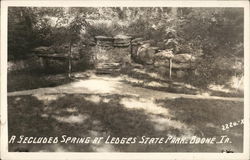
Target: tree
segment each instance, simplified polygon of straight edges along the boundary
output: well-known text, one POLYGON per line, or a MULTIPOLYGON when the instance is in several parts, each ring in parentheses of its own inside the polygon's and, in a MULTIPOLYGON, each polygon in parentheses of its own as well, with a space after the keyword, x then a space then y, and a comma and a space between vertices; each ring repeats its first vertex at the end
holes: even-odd
POLYGON ((26 57, 29 51, 33 44, 32 42, 33 36, 32 31, 34 16, 29 8, 19 7, 18 8, 14 7, 9 7, 8 16, 8 59, 12 59, 17 58, 17 59, 21 58, 26 57))
POLYGON ((243 9, 239 8, 187 8, 189 9, 183 8, 186 13, 181 15, 182 19, 178 25, 177 30, 180 43, 185 50, 184 46, 189 46, 189 52, 196 54, 203 53, 203 59, 196 67, 199 73, 199 77, 194 75, 188 77, 193 78, 189 82, 194 82, 205 87, 211 83, 215 83, 226 84, 229 79, 238 72, 241 72, 240 75, 243 74, 243 70, 235 69, 233 62, 240 58, 243 64, 243 31, 244 22, 243 19, 244 15, 243 13, 243 9), (220 59, 224 59, 224 62, 217 63, 220 59))

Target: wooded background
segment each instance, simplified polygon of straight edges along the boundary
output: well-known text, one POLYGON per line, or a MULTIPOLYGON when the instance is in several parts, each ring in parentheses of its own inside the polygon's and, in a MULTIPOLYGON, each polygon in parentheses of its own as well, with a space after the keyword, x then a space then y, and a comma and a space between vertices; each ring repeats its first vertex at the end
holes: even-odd
POLYGON ((244 47, 243 43, 244 19, 243 8, 183 8, 157 7, 151 8, 117 7, 85 8, 75 7, 71 8, 43 7, 9 7, 8 12, 8 61, 16 64, 22 60, 29 60, 29 67, 35 65, 36 61, 32 61, 33 50, 38 47, 44 46, 49 48, 46 52, 56 53, 61 54, 69 52, 69 48, 77 48, 71 53, 81 58, 81 68, 91 68, 90 55, 91 46, 93 46, 95 36, 114 36, 120 34, 127 35, 136 38, 141 38, 160 50, 172 49, 174 54, 184 54, 199 55, 201 59, 195 66, 195 72, 191 72, 185 77, 185 81, 201 87, 206 87, 210 84, 227 84, 232 78, 236 79, 237 83, 242 79, 244 71, 244 47))

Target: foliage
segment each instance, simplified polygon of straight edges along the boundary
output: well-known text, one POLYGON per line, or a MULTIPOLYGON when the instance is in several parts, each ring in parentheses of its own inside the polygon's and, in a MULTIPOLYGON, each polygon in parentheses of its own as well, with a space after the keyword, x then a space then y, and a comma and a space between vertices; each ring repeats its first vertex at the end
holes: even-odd
POLYGON ((95 8, 87 7, 83 8, 77 7, 68 8, 54 7, 49 8, 37 7, 10 7, 8 14, 8 53, 9 59, 22 59, 30 56, 33 48, 40 46, 56 46, 55 48, 67 45, 65 53, 70 52, 71 45, 78 45, 81 52, 83 52, 82 56, 87 56, 87 54, 91 54, 90 47, 94 40, 94 36, 100 35, 107 36, 113 36, 119 34, 123 34, 130 35, 134 37, 141 37, 147 40, 151 40, 153 46, 157 46, 161 49, 166 49, 169 38, 174 44, 174 54, 185 53, 190 53, 194 55, 203 55, 203 61, 197 64, 196 68, 200 74, 198 76, 192 73, 189 77, 195 77, 195 81, 190 82, 200 83, 205 86, 210 83, 214 83, 216 78, 220 75, 226 80, 237 71, 230 68, 223 70, 219 70, 220 66, 215 65, 215 59, 226 57, 230 59, 244 58, 243 41, 243 23, 244 16, 242 8, 181 8, 159 7, 103 7, 95 8))
MULTIPOLYGON (((233 49, 234 47, 243 42, 243 9, 219 8, 200 8, 198 9, 192 9, 189 14, 181 15, 183 20, 179 23, 177 28, 179 36, 184 42, 189 43, 192 48, 195 49, 202 48, 205 54, 212 56, 222 56, 218 54, 224 54, 216 52, 221 49, 231 49, 230 53, 225 53, 229 56, 228 54, 233 55, 235 53, 233 49)), ((240 55, 235 55, 236 56, 243 56, 242 54, 240 55)))
MULTIPOLYGON (((193 72, 189 77, 191 83, 199 86, 206 87, 211 83, 220 84, 225 84, 234 74, 242 75, 243 71, 236 70, 231 67, 226 68, 227 62, 219 64, 215 63, 217 59, 222 58, 226 58, 231 61, 233 61, 244 56, 243 49, 243 9, 219 8, 201 8, 199 9, 193 9, 188 11, 190 13, 181 15, 183 20, 178 24, 178 33, 183 45, 188 45, 192 54, 200 53, 201 50, 203 54, 203 59, 196 67, 196 71, 200 74, 196 75, 193 72)), ((232 67, 235 64, 231 64, 232 67)))
POLYGON ((8 32, 8 48, 9 58, 15 58, 13 57, 19 58, 26 55, 28 53, 25 51, 28 51, 32 45, 31 42, 32 37, 32 33, 30 31, 32 27, 32 22, 31 20, 32 14, 29 14, 30 10, 23 8, 15 8, 11 7, 9 8, 8 17, 9 15, 8 22, 8 27, 9 25, 8 32))

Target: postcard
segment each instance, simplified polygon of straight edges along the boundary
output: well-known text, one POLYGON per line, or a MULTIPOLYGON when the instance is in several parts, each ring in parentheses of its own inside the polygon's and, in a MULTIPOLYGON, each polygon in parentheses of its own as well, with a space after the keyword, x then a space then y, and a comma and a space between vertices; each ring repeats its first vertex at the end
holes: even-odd
POLYGON ((112 1, 108 0, 100 1, 14 1, 1 1, 1 159, 137 159, 249 159, 249 14, 249 1, 112 1))

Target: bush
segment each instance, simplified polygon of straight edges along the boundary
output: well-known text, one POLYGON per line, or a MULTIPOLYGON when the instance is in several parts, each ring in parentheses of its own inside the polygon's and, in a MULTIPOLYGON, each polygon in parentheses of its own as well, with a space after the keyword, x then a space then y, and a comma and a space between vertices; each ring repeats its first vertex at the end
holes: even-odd
POLYGON ((239 70, 238 68, 234 68, 233 64, 231 64, 231 67, 228 67, 228 65, 224 63, 216 63, 216 59, 218 58, 212 57, 206 57, 199 61, 196 66, 194 71, 190 72, 186 78, 188 83, 203 88, 207 88, 210 84, 223 85, 229 85, 230 82, 229 82, 232 77, 236 74, 240 75, 243 74, 243 70, 239 70))

